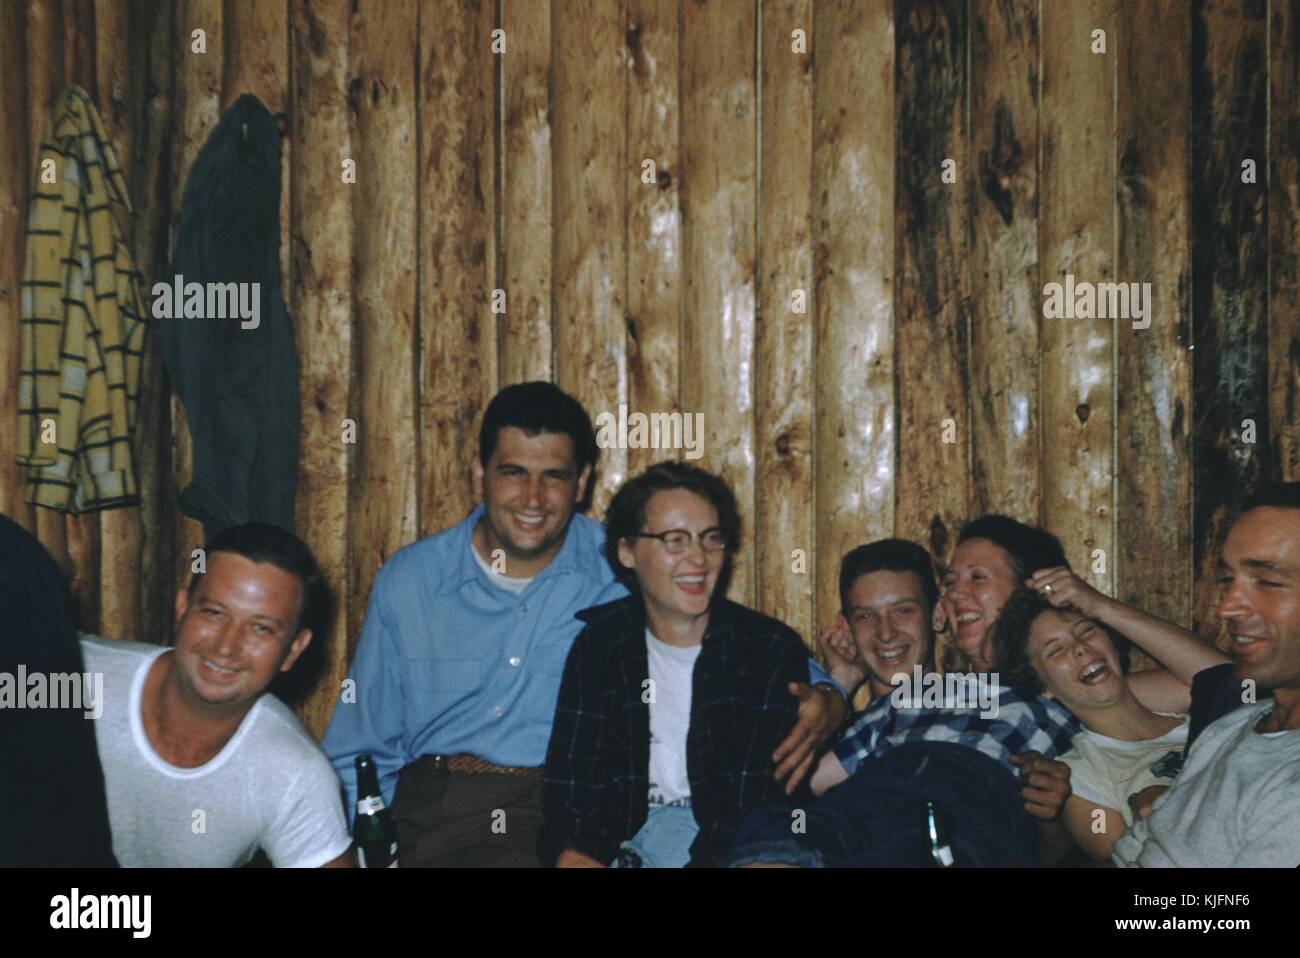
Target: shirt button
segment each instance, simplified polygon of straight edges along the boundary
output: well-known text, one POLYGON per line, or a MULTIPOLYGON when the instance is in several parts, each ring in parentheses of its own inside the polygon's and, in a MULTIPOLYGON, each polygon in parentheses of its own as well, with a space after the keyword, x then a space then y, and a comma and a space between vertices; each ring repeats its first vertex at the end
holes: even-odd
POLYGON ((513 667, 518 667, 521 662, 521 658, 517 656, 513 656, 509 658, 509 664, 513 667))
POLYGON ((520 614, 526 614, 528 610, 528 607, 526 603, 522 603, 519 608, 520 614))
POLYGON ((501 717, 504 710, 499 706, 492 708, 492 714, 497 717, 501 717))

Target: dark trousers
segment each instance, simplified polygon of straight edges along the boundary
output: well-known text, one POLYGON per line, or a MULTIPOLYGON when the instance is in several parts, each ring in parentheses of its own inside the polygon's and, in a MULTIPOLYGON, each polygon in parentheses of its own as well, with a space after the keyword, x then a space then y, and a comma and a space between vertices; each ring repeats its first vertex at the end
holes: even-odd
POLYGON ((1033 830, 1014 776, 992 759, 971 748, 955 744, 922 742, 900 747, 865 761, 855 774, 803 810, 804 829, 793 827, 799 819, 793 806, 772 806, 752 811, 742 822, 725 864, 738 865, 756 861, 782 862, 810 867, 917 867, 931 864, 926 804, 933 801, 949 823, 951 848, 958 866, 993 867, 1033 866, 1033 830))
POLYGON ((392 807, 398 833, 400 867, 541 867, 536 845, 542 821, 542 780, 499 774, 468 774, 437 769, 427 757, 407 766, 400 773, 392 807))

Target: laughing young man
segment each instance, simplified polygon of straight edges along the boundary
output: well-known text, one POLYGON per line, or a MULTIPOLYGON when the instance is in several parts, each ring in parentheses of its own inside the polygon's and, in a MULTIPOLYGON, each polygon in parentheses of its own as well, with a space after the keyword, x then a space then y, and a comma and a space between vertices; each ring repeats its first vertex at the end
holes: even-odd
MULTIPOLYGON (((604 531, 598 522, 576 513, 586 499, 597 456, 595 434, 588 414, 576 400, 548 382, 507 386, 488 405, 481 428, 478 454, 472 463, 474 491, 483 501, 462 523, 399 550, 375 577, 350 677, 355 681, 356 701, 339 701, 323 744, 345 786, 349 810, 356 803, 354 758, 364 752, 373 755, 385 800, 394 808, 401 866, 538 866, 537 837, 542 821, 542 772, 567 655, 580 628, 579 611, 627 596, 604 557, 604 531)), ((811 764, 816 745, 838 729, 846 709, 840 694, 826 687, 798 687, 800 720, 781 747, 777 775, 799 779, 811 764)))
POLYGON ((1300 863, 1300 482, 1270 486, 1248 500, 1229 533, 1218 565, 1223 592, 1218 611, 1230 634, 1231 667, 1208 670, 1193 683, 1192 722, 1211 720, 1188 750, 1186 764, 1171 788, 1155 804, 1152 813, 1117 842, 1111 859, 1120 866, 1159 867, 1297 867, 1300 863))

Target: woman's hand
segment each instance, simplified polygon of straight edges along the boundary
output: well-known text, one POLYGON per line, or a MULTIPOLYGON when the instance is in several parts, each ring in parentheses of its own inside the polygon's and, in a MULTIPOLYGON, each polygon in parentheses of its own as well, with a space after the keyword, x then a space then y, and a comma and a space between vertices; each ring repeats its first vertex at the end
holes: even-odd
POLYGON ((1024 584, 1040 593, 1055 607, 1070 606, 1089 618, 1099 618, 1108 599, 1066 567, 1056 567, 1036 571, 1024 584))

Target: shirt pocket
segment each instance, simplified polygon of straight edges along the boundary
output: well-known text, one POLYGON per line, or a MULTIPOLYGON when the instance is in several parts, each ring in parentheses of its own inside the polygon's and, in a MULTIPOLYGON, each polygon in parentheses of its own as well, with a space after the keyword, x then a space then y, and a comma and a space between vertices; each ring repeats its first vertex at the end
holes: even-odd
POLYGON ((479 658, 410 657, 406 672, 406 678, 409 685, 415 691, 449 692, 467 694, 475 692, 482 688, 486 672, 487 660, 479 658))

